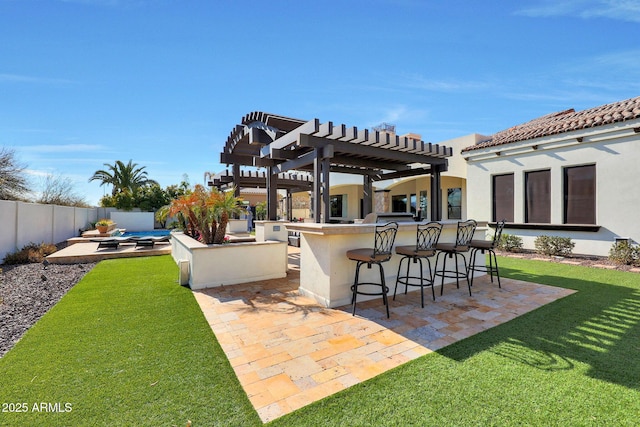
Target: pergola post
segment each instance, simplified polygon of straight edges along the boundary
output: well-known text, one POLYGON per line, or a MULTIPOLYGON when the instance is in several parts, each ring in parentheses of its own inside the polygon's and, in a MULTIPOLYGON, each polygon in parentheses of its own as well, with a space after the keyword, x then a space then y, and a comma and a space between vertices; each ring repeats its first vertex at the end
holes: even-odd
POLYGON ((267 167, 266 185, 267 187, 267 215, 269 220, 277 220, 277 174, 273 174, 272 167, 267 167))
POLYGON ((441 185, 441 174, 439 165, 431 165, 431 177, 430 182, 432 203, 431 204, 431 221, 438 221, 442 220, 442 208, 441 185))
POLYGON ((313 198, 312 196, 314 222, 318 223, 322 222, 321 216, 322 208, 322 170, 321 148, 316 148, 316 155, 313 160, 313 176, 314 182, 313 189, 313 198))
POLYGON ((363 219, 367 215, 372 212, 373 208, 373 181, 369 174, 364 174, 363 177, 363 210, 362 215, 363 219))
POLYGON ((234 186, 234 197, 240 197, 240 187, 237 183, 241 182, 240 181, 240 164, 235 164, 235 162, 232 166, 232 171, 234 186))
POLYGON ((293 218, 292 213, 293 207, 292 192, 288 189, 287 188, 286 195, 286 200, 287 220, 291 222, 293 218))
POLYGON ((323 213, 322 222, 327 224, 330 220, 330 214, 331 216, 330 207, 330 158, 323 158, 321 163, 322 171, 322 193, 323 213))

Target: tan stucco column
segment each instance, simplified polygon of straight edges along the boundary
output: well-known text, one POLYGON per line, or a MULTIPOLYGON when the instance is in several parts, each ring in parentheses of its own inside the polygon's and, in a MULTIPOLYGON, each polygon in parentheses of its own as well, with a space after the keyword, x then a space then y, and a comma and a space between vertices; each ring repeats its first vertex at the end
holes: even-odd
POLYGON ((374 212, 378 213, 382 213, 391 212, 390 190, 375 190, 374 197, 374 212))

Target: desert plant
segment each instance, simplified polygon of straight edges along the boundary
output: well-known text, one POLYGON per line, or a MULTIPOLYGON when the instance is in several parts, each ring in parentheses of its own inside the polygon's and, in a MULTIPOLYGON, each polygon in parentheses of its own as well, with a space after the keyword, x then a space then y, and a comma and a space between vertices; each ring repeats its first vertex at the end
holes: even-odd
POLYGON ((194 188, 193 192, 178 198, 172 202, 169 213, 171 216, 176 215, 182 223, 185 233, 207 244, 223 244, 228 220, 233 213, 239 210, 239 203, 241 199, 234 196, 233 191, 225 193, 221 192, 215 188, 208 190, 203 186, 198 184, 194 188))
POLYGON ((213 210, 214 216, 218 222, 218 228, 216 231, 214 238, 214 243, 225 243, 225 236, 228 222, 233 214, 239 214, 242 210, 240 203, 242 199, 234 196, 234 190, 230 190, 226 192, 218 192, 218 196, 213 206, 213 210))
POLYGON ((640 265, 640 247, 628 241, 624 240, 625 241, 619 241, 614 243, 610 249, 609 254, 609 259, 613 261, 618 264, 629 265, 640 265))
POLYGON ((555 256, 566 256, 571 254, 574 247, 575 243, 571 241, 571 238, 567 237, 551 236, 541 235, 536 238, 534 242, 536 252, 544 255, 555 256))
POLYGON ((6 255, 3 261, 4 264, 11 265, 33 263, 39 263, 43 261, 46 256, 56 252, 57 248, 54 244, 46 243, 37 244, 35 243, 29 243, 20 250, 6 255))
POLYGON ((256 219, 259 220, 265 220, 267 215, 267 203, 268 202, 264 201, 263 202, 257 203, 255 208, 256 214, 256 219))
POLYGON ((155 220, 161 225, 161 228, 166 228, 166 224, 169 216, 169 212, 170 206, 166 205, 161 207, 157 210, 156 211, 154 215, 155 220))
POLYGON ((104 219, 100 219, 94 224, 97 226, 108 226, 114 223, 113 222, 113 221, 109 219, 106 219, 102 218, 104 219))
POLYGON ((523 242, 521 237, 514 235, 503 233, 500 237, 497 247, 501 250, 509 252, 517 252, 521 250, 523 246, 523 242))

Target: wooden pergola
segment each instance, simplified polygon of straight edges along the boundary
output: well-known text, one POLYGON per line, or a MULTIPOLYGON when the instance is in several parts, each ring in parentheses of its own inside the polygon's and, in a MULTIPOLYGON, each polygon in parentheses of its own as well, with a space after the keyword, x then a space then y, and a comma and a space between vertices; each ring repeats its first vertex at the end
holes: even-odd
POLYGON ((281 174, 291 171, 303 171, 311 174, 312 210, 316 222, 329 222, 330 212, 329 194, 330 182, 330 172, 337 172, 362 175, 364 192, 363 201, 363 215, 371 213, 373 205, 373 183, 377 181, 429 174, 431 178, 431 219, 441 220, 441 172, 447 171, 448 163, 447 158, 453 156, 451 148, 389 133, 349 127, 343 124, 335 125, 330 121, 321 124, 318 118, 307 121, 260 112, 253 112, 243 117, 241 123, 235 126, 227 140, 220 158, 221 163, 233 166, 231 180, 238 188, 243 182, 240 166, 265 167, 264 179, 268 194, 267 201, 269 219, 275 220, 277 215, 277 190, 291 184, 281 174))

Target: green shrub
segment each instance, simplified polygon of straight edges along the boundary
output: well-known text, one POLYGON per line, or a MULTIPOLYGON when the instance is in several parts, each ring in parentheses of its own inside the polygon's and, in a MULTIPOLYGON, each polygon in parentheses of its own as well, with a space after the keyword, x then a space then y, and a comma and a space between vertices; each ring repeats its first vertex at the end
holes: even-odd
POLYGON ((613 244, 609 252, 609 259, 619 264, 628 265, 640 265, 640 247, 631 243, 628 241, 619 241, 613 244))
POLYGON ((57 248, 54 244, 44 243, 39 244, 29 243, 19 251, 7 254, 2 263, 9 265, 32 263, 39 263, 43 261, 46 256, 56 252, 57 248))
POLYGON ((521 250, 523 246, 522 238, 518 236, 503 233, 500 237, 500 239, 497 246, 499 250, 503 250, 509 252, 517 252, 521 250))
POLYGON ((569 237, 547 236, 542 235, 537 237, 534 243, 536 252, 544 255, 555 256, 566 256, 571 254, 575 244, 569 237))

